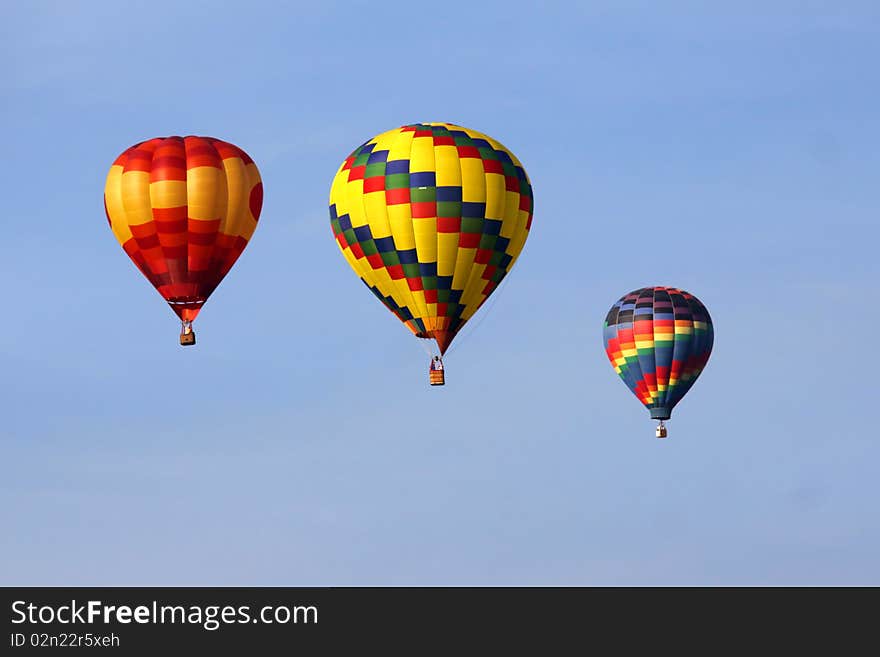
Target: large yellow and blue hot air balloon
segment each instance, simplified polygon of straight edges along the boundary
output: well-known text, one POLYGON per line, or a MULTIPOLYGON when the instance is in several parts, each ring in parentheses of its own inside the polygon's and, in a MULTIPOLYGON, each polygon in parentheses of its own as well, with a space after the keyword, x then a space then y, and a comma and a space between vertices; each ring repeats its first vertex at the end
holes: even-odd
POLYGON ((112 231, 126 253, 182 321, 181 345, 192 345, 195 341, 192 323, 209 297, 240 256, 256 228, 263 200, 263 189, 259 171, 251 158, 238 146, 210 137, 173 137, 149 139, 125 150, 114 162, 107 176, 104 195, 105 212, 112 231))
POLYGON ((341 252, 362 281, 417 337, 435 340, 442 356, 456 335, 504 279, 518 257, 529 234, 533 210, 533 192, 527 174, 518 159, 499 142, 479 132, 448 123, 417 123, 384 132, 355 149, 341 164, 329 191, 331 227, 341 252))

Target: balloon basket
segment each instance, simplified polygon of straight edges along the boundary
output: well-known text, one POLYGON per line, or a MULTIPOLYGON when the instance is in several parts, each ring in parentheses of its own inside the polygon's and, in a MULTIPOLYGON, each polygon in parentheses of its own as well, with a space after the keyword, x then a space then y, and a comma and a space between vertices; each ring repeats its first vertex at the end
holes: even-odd
POLYGON ((187 333, 180 333, 180 346, 187 346, 194 345, 196 342, 195 334, 194 331, 190 331, 187 333))
POLYGON ((431 386, 440 386, 445 385, 445 381, 444 370, 429 370, 429 382, 431 386))
POLYGON ((656 429, 655 434, 657 438, 667 438, 667 430, 664 424, 661 422, 656 429))

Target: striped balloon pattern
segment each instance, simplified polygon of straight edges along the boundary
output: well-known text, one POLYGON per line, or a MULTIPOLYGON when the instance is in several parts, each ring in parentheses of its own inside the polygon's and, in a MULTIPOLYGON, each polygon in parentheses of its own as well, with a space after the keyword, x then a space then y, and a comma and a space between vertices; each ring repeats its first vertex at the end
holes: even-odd
POLYGON ((443 354, 455 336, 494 291, 514 265, 526 241, 532 222, 533 198, 530 182, 519 160, 499 142, 479 132, 448 123, 417 123, 386 131, 356 148, 341 164, 332 183, 329 203, 331 228, 341 253, 361 280, 416 337, 434 339, 443 354))
POLYGON ((113 233, 132 261, 183 321, 193 321, 206 301, 240 256, 256 228, 262 204, 262 185, 260 175, 254 161, 237 146, 211 137, 173 136, 146 140, 126 150, 115 160, 107 176, 104 197, 106 215, 113 233))
POLYGON ((672 410, 692 386, 705 367, 712 349, 714 336, 713 324, 706 308, 696 297, 681 289, 659 286, 639 289, 629 293, 617 301, 608 312, 604 326, 604 342, 607 355, 617 373, 637 398, 648 408, 653 419, 668 420, 672 410))

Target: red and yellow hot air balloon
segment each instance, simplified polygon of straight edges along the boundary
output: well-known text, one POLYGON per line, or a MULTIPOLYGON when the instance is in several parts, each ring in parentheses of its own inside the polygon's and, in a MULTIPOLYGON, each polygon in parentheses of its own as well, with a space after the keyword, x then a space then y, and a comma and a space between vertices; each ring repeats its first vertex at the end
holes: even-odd
MULTIPOLYGON (((332 183, 330 194, 330 223, 340 251, 360 279, 416 337, 435 340, 442 356, 458 333, 499 285, 515 263, 528 237, 533 215, 533 190, 522 164, 503 144, 480 132, 448 123, 414 123, 382 133, 359 146, 342 162, 332 183)), ((432 361, 430 380, 432 386, 444 383, 442 364, 438 355, 432 361)))
POLYGON ((261 209, 263 193, 260 174, 253 160, 239 147, 212 137, 173 136, 141 142, 124 151, 113 163, 107 177, 104 195, 105 211, 113 233, 127 254, 182 321, 181 345, 195 344, 192 324, 206 301, 240 256, 256 228, 261 209))

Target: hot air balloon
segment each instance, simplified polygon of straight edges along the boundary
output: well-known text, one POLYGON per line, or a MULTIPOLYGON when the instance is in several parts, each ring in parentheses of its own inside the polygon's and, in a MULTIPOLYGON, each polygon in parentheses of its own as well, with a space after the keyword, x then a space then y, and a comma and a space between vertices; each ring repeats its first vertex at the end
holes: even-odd
POLYGON ((479 132, 448 123, 417 123, 384 132, 355 149, 341 164, 332 183, 329 202, 332 232, 343 255, 360 279, 416 337, 435 341, 440 354, 431 360, 430 384, 441 385, 445 382, 442 357, 457 334, 503 280, 519 256, 530 230, 533 207, 532 189, 525 171, 515 156, 499 142, 479 132))
POLYGON ((105 211, 112 231, 127 254, 179 317, 182 323, 180 345, 195 344, 192 324, 206 301, 240 256, 257 226, 263 195, 260 175, 254 161, 237 146, 211 137, 174 136, 141 142, 124 151, 113 163, 107 177, 104 195, 105 211))
POLYGON ((680 289, 659 286, 638 289, 619 299, 609 311, 604 324, 604 341, 606 353, 615 370, 634 394, 649 409, 651 418, 660 421, 655 434, 659 438, 665 438, 667 434, 664 422, 670 418, 672 410, 692 386, 706 365, 713 345, 714 331, 710 316, 706 308, 696 297, 680 289))

